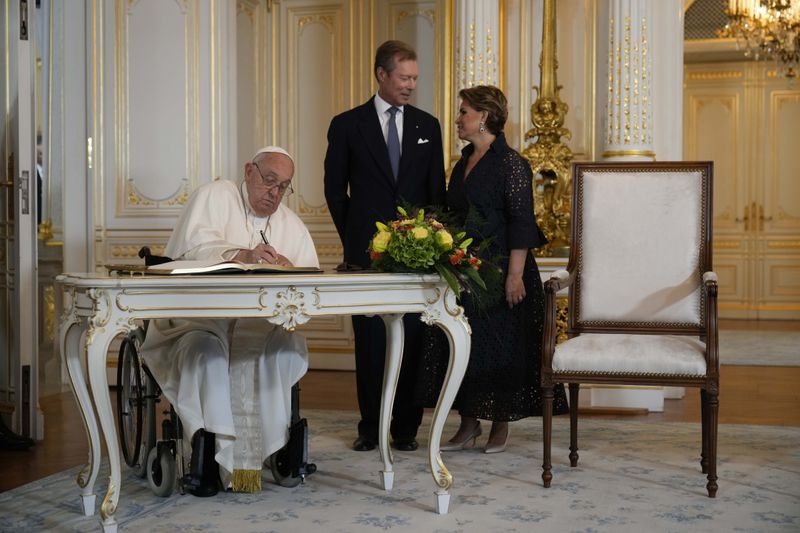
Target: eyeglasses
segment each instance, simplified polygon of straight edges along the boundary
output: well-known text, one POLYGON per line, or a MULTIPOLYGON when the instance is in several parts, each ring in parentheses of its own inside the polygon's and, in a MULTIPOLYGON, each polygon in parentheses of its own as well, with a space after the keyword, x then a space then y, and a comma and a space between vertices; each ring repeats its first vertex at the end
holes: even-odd
POLYGON ((278 193, 283 196, 287 196, 293 194, 293 189, 290 181, 287 181, 280 183, 274 180, 265 178, 260 168, 256 162, 252 162, 252 164, 258 171, 260 179, 257 183, 260 187, 268 191, 278 189, 278 193))

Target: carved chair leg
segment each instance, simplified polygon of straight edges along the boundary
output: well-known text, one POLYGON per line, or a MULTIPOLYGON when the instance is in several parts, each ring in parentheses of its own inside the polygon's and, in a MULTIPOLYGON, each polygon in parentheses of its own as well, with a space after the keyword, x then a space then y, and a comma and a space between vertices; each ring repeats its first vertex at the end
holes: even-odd
POLYGON ((576 383, 570 383, 569 386, 570 420, 570 451, 569 458, 571 467, 576 467, 578 462, 578 446, 577 442, 578 438, 577 434, 578 430, 578 406, 579 390, 580 384, 576 383))
POLYGON ((553 399, 554 398, 552 386, 542 388, 543 408, 542 418, 543 422, 543 462, 542 466, 543 470, 542 475, 543 484, 545 488, 550 487, 552 476, 551 453, 552 421, 553 399))
POLYGON ((701 459, 700 464, 702 473, 707 474, 708 472, 708 448, 709 434, 708 411, 706 403, 707 401, 707 396, 706 391, 703 387, 700 392, 702 440, 701 459))
POLYGON ((719 400, 717 391, 706 391, 706 400, 707 420, 709 429, 708 432, 707 467, 708 471, 707 476, 708 481, 707 485, 707 489, 709 497, 714 498, 718 489, 717 480, 717 440, 719 400))

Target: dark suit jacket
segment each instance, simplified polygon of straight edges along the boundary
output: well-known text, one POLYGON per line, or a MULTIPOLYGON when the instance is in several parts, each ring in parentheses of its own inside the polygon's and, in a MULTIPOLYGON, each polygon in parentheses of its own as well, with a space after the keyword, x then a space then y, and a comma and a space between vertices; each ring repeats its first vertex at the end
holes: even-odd
POLYGON ((373 98, 364 104, 333 118, 328 131, 328 148, 325 159, 324 187, 327 204, 344 247, 344 261, 367 268, 370 264, 367 248, 376 230, 375 222, 396 219, 396 205, 407 204, 416 207, 445 204, 445 180, 441 131, 438 120, 431 115, 410 105, 404 105, 402 151, 397 181, 392 175, 387 146, 382 133, 373 98))

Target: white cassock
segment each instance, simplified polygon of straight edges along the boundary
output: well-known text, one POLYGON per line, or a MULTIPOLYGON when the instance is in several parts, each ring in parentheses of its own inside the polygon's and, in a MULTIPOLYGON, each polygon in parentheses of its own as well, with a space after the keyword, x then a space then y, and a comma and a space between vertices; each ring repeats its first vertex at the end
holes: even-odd
MULTIPOLYGON (((305 338, 261 319, 235 320, 227 319, 161 319, 150 322, 141 353, 166 396, 182 420, 186 441, 200 428, 216 433, 216 458, 224 485, 243 491, 260 486, 260 470, 263 461, 286 444, 291 413, 290 389, 308 370, 308 354, 305 338), (235 472, 249 473, 249 481, 237 483, 235 472)), ((200 260, 216 259, 220 261, 231 259, 239 249, 251 249, 262 242, 262 229, 270 244, 296 266, 319 267, 319 262, 311 236, 300 218, 282 203, 271 217, 257 217, 248 206, 246 186, 227 180, 219 180, 199 187, 190 198, 166 247, 165 254, 173 259, 200 260)))

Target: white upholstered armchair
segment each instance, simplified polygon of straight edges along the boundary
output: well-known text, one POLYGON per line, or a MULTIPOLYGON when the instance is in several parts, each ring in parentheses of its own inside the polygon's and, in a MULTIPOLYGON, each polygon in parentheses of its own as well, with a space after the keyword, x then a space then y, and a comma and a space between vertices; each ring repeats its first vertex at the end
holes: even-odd
POLYGON ((579 383, 681 386, 701 388, 702 449, 701 468, 707 475, 707 494, 713 498, 717 492, 716 458, 719 374, 717 338, 717 278, 712 269, 712 162, 660 162, 656 163, 580 163, 573 166, 572 245, 567 270, 556 271, 545 284, 546 310, 542 364, 543 424, 543 482, 549 488, 551 481, 551 446, 553 383, 569 383, 571 413, 570 464, 577 466, 577 412, 579 383), (568 340, 556 345, 555 300, 557 291, 569 286, 568 340))

